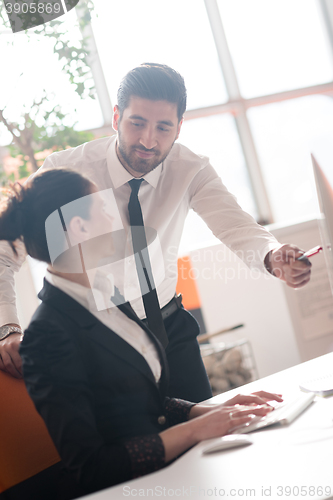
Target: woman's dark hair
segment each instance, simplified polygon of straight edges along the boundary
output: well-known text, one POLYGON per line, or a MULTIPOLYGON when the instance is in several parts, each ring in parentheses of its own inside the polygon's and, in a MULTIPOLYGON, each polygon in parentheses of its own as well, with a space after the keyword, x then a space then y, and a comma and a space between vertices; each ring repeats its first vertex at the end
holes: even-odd
MULTIPOLYGON (((0 240, 7 240, 11 245, 15 253, 17 253, 13 242, 18 239, 22 239, 29 255, 34 258, 49 263, 51 262, 46 238, 45 222, 49 215, 67 204, 91 193, 93 185, 87 178, 72 170, 62 167, 48 170, 36 174, 22 186, 18 183, 12 184, 6 189, 7 197, 0 203, 0 240)), ((70 214, 73 216, 78 215, 85 219, 89 219, 90 206, 89 202, 78 206, 76 210, 81 213, 70 214)))
POLYGON ((125 75, 120 84, 117 95, 118 106, 121 118, 124 110, 128 107, 130 98, 134 96, 155 101, 160 100, 165 100, 171 103, 177 104, 177 109, 178 121, 181 120, 186 109, 187 93, 183 77, 176 71, 166 65, 151 63, 145 63, 133 69, 125 75))

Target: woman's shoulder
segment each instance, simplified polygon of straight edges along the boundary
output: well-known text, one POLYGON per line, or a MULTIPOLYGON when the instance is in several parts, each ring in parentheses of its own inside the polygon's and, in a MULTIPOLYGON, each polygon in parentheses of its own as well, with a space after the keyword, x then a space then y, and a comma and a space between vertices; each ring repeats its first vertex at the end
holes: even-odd
POLYGON ((66 335, 67 328, 60 314, 47 304, 41 303, 35 312, 28 326, 24 331, 23 339, 21 344, 20 351, 24 350, 24 347, 29 346, 39 347, 41 349, 46 349, 46 346, 49 345, 53 338, 66 335))
POLYGON ((27 359, 31 360, 35 363, 39 358, 43 358, 43 364, 48 363, 58 353, 61 358, 64 352, 72 352, 76 351, 76 343, 74 339, 72 322, 58 311, 50 305, 42 302, 37 309, 24 333, 20 348, 20 354, 23 360, 27 361, 27 359))
POLYGON ((70 320, 64 316, 61 312, 51 305, 45 302, 41 302, 32 317, 29 325, 26 331, 37 328, 38 326, 43 325, 41 326, 48 325, 51 329, 52 327, 61 328, 66 328, 70 320))

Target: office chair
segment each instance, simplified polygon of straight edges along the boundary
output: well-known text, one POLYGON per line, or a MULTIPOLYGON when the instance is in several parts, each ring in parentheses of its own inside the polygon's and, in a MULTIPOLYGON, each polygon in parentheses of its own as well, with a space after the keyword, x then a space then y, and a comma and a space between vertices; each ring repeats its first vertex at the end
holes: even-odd
POLYGON ((6 373, 0 370, 0 496, 0 500, 28 500, 30 496, 29 490, 33 491, 31 498, 35 500, 39 498, 45 500, 52 497, 45 494, 45 488, 51 485, 56 472, 60 467, 60 458, 49 435, 44 422, 37 412, 28 394, 23 380, 15 379, 6 373))

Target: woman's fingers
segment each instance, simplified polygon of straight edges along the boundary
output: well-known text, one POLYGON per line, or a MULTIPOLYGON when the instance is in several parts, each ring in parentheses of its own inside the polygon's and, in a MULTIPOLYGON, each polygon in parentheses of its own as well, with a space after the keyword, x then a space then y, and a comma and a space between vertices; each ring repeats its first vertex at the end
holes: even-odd
POLYGON ((274 408, 268 405, 260 405, 256 406, 249 406, 239 407, 239 409, 232 409, 231 412, 233 417, 238 417, 249 415, 260 416, 264 416, 274 410, 274 408))
POLYGON ((244 426, 249 423, 253 420, 253 417, 249 416, 245 416, 241 417, 234 417, 230 419, 229 426, 227 433, 229 433, 236 429, 244 426))
POLYGON ((252 394, 244 395, 240 394, 229 400, 223 406, 242 405, 260 405, 267 404, 267 401, 272 401, 274 400, 278 402, 282 402, 284 400, 280 394, 271 393, 264 391, 259 391, 252 394))
POLYGON ((252 422, 254 418, 259 418, 252 414, 251 413, 245 414, 246 413, 235 414, 234 412, 230 412, 228 424, 228 428, 227 433, 229 433, 236 429, 244 426, 252 422))
POLYGON ((269 413, 274 409, 265 403, 264 405, 258 405, 242 406, 238 405, 234 406, 220 406, 213 410, 193 420, 193 424, 197 429, 195 433, 198 441, 211 438, 225 435, 236 429, 237 427, 241 427, 250 422, 256 417, 261 418, 269 413))
POLYGON ((261 406, 253 407, 245 407, 241 409, 237 410, 231 410, 229 413, 229 432, 250 422, 255 418, 259 418, 263 417, 269 413, 274 409, 266 404, 261 406))
POLYGON ((278 402, 282 402, 283 400, 283 398, 281 394, 272 393, 264 391, 257 391, 259 392, 255 392, 252 394, 266 400, 267 401, 272 401, 274 400, 278 402))

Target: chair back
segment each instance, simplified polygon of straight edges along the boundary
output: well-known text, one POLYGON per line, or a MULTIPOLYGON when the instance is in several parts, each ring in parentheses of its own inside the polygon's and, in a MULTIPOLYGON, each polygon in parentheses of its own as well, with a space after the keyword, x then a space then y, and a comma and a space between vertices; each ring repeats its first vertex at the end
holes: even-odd
POLYGON ((46 469, 60 461, 60 458, 44 423, 28 394, 23 380, 15 379, 6 373, 0 370, 0 493, 46 469))

